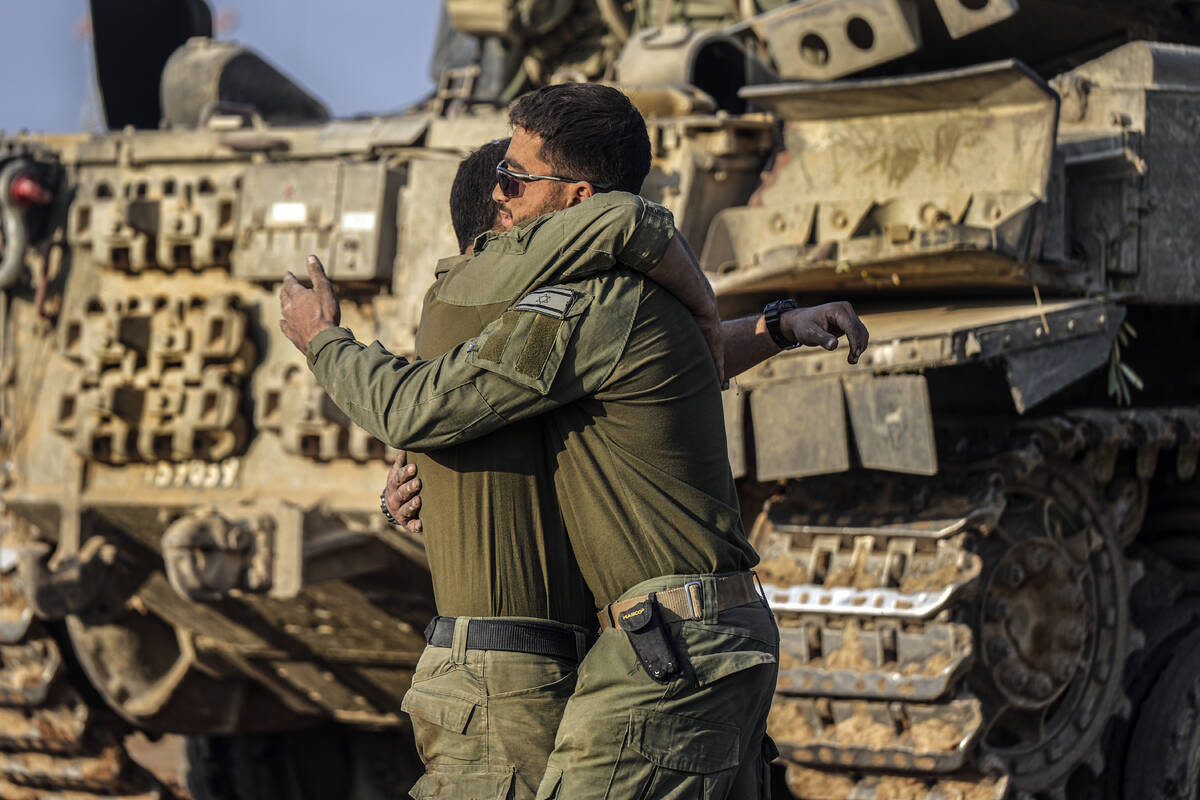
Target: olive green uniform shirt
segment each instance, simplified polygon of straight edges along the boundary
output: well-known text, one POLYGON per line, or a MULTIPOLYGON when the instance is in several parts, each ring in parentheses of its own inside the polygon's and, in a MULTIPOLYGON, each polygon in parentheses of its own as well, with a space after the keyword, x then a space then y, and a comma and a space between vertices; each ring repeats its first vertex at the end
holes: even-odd
POLYGON ((622 333, 612 370, 599 389, 544 416, 548 445, 554 453, 557 495, 580 567, 600 607, 607 605, 636 584, 665 575, 724 573, 749 569, 759 561, 744 533, 728 458, 722 406, 713 357, 688 310, 658 285, 631 274, 592 280, 623 287, 611 301, 620 308, 622 333))
POLYGON ((378 342, 364 348, 345 328, 322 331, 308 346, 309 367, 336 403, 355 422, 391 445, 417 451, 434 450, 473 440, 520 421, 555 412, 544 420, 559 499, 579 563, 598 604, 606 604, 635 582, 665 574, 722 572, 749 568, 757 559, 742 530, 728 464, 719 391, 707 346, 687 311, 672 297, 623 263, 646 271, 659 263, 674 230, 668 212, 631 196, 613 193, 538 219, 511 232, 483 236, 468 267, 443 280, 440 298, 451 305, 487 305, 520 298, 477 336, 428 361, 410 363, 387 352, 378 342), (581 232, 579 217, 594 214, 581 232))
MULTIPOLYGON (((554 492, 552 467, 541 441, 542 431, 538 420, 525 420, 470 441, 426 453, 409 454, 422 479, 422 521, 438 613, 447 616, 493 617, 503 616, 542 618, 590 628, 594 621, 593 601, 573 556, 554 492)), ((426 295, 416 339, 416 356, 421 359, 435 358, 476 335, 511 304, 451 305, 439 297, 445 279, 468 267, 470 255, 440 261, 435 283, 426 295)))

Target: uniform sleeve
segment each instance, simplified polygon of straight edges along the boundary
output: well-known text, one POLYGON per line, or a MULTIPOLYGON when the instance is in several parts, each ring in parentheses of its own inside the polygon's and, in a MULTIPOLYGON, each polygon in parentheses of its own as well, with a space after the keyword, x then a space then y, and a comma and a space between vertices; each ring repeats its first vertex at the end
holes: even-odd
POLYGON ((483 436, 513 422, 541 414, 596 392, 611 374, 627 342, 640 295, 640 279, 626 279, 601 288, 599 304, 591 293, 564 287, 548 287, 531 292, 475 337, 435 359, 411 363, 388 352, 378 341, 367 347, 356 341, 351 330, 332 327, 314 337, 307 352, 309 367, 338 407, 354 422, 390 446, 420 451, 434 450, 483 436))
POLYGON ((595 196, 577 205, 541 218, 524 229, 487 236, 476 256, 490 267, 540 273, 538 282, 542 284, 578 280, 612 268, 619 264, 643 273, 647 272, 661 261, 675 232, 674 217, 668 209, 631 193, 611 192, 595 196), (519 258, 521 263, 511 263, 513 258, 519 258))

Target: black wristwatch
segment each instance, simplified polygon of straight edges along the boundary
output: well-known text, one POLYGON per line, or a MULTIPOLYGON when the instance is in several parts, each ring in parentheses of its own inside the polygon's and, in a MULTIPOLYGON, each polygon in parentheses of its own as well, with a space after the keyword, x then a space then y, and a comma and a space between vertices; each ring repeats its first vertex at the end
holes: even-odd
POLYGON ((767 331, 778 347, 783 350, 793 349, 799 346, 799 342, 788 340, 784 335, 781 328, 781 318, 784 313, 798 307, 797 303, 791 299, 781 299, 769 303, 764 307, 763 314, 767 331))
POLYGON ((391 525, 399 527, 403 527, 401 521, 395 518, 388 507, 386 501, 386 492, 387 488, 386 485, 380 496, 380 509, 382 513, 391 525))

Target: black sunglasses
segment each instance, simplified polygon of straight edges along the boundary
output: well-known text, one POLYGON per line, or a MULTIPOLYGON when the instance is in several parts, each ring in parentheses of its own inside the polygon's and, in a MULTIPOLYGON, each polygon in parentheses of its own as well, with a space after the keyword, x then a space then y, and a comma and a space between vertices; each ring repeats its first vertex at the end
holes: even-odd
MULTIPOLYGON (((528 182, 547 180, 570 183, 580 182, 580 179, 556 176, 540 175, 515 171, 508 167, 506 159, 499 162, 496 168, 497 182, 502 193, 508 198, 520 196, 522 184, 528 182)), ((611 187, 603 187, 593 184, 593 188, 597 193, 609 191, 611 187)))

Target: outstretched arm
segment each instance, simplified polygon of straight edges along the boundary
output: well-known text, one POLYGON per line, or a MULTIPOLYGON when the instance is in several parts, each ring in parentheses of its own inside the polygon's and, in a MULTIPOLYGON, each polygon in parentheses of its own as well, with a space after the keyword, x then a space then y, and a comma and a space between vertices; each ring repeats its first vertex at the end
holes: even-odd
MULTIPOLYGON (((722 322, 719 315, 715 294, 685 237, 676 231, 661 261, 645 274, 682 302, 692 313, 712 352, 721 381, 736 376, 779 352, 780 348, 769 335, 763 315, 722 322)), ((866 348, 869 338, 867 330, 850 304, 845 302, 835 302, 809 308, 799 308, 786 312, 781 319, 781 329, 785 337, 804 346, 819 346, 829 350, 837 349, 840 336, 846 336, 850 347, 848 362, 854 365, 866 348)))
MULTIPOLYGON (((848 363, 855 364, 869 344, 869 332, 849 303, 843 301, 805 308, 798 308, 785 312, 780 319, 781 332, 786 338, 803 346, 821 347, 830 351, 838 349, 840 337, 845 336, 849 345, 848 363)), ((732 378, 781 351, 768 332, 764 317, 760 314, 723 323, 725 348, 726 374, 732 378)))

